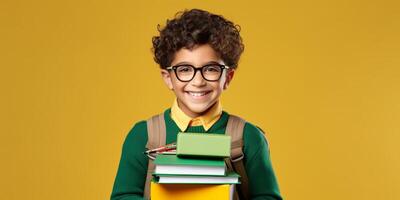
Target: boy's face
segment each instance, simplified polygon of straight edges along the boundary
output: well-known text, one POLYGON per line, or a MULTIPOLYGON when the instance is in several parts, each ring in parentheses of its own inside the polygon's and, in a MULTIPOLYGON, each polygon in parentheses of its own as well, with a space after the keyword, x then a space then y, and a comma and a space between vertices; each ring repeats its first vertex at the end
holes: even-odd
MULTIPOLYGON (((218 100, 223 90, 227 89, 228 86, 233 77, 234 73, 234 69, 223 69, 221 78, 217 81, 210 82, 204 79, 199 71, 197 71, 193 79, 188 82, 183 82, 178 80, 173 70, 167 70, 163 69, 161 72, 163 79, 168 87, 173 90, 177 98, 178 104, 184 113, 191 117, 196 117, 201 115, 208 111, 218 100)), ((173 60, 170 66, 174 66, 180 64, 189 64, 195 66, 195 68, 199 68, 207 64, 214 63, 224 64, 224 63, 210 45, 206 44, 204 45, 196 46, 191 50, 183 48, 176 52, 173 60)))

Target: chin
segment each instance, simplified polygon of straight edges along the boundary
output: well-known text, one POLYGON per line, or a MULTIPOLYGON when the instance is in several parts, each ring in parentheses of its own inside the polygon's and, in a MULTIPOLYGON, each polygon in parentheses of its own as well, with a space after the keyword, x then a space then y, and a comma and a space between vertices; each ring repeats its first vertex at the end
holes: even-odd
POLYGON ((211 105, 205 105, 203 106, 191 106, 189 107, 190 111, 199 115, 201 115, 206 112, 211 108, 211 105))
POLYGON ((194 113, 201 114, 205 112, 210 108, 207 107, 202 107, 198 108, 200 107, 194 107, 196 108, 193 107, 188 108, 190 109, 190 111, 194 113))

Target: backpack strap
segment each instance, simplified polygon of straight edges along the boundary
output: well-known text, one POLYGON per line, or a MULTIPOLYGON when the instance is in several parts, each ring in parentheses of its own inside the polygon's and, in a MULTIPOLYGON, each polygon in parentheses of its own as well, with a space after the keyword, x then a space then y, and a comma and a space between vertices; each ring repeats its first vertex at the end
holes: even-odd
POLYGON ((241 118, 234 115, 230 115, 228 121, 226 129, 226 134, 231 136, 231 154, 230 158, 225 159, 226 164, 229 171, 233 171, 237 172, 240 176, 241 184, 236 185, 236 190, 235 190, 233 200, 239 199, 250 199, 248 180, 247 174, 245 170, 243 159, 244 158, 243 147, 243 134, 244 128, 246 121, 241 118))
MULTIPOLYGON (((153 149, 161 146, 166 144, 166 128, 164 118, 164 113, 160 113, 162 114, 156 115, 147 120, 147 126, 148 140, 146 146, 147 149, 153 149)), ((152 178, 152 174, 154 171, 155 167, 154 162, 152 159, 148 159, 148 166, 145 185, 144 190, 144 195, 145 199, 150 199, 150 185, 152 178)))

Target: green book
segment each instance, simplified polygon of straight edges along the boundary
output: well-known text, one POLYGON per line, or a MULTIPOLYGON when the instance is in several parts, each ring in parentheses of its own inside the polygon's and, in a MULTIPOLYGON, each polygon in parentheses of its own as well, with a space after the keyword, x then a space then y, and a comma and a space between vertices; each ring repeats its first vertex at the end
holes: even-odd
POLYGON ((217 134, 193 133, 179 133, 177 137, 177 155, 180 156, 206 157, 220 157, 224 158, 226 157, 230 157, 231 143, 231 137, 227 135, 217 134))
POLYGON ((154 174, 154 176, 153 181, 157 183, 166 184, 240 184, 239 179, 240 176, 236 173, 235 172, 231 172, 224 176, 205 176, 183 175, 164 175, 154 174))
POLYGON ((154 162, 155 166, 154 174, 162 174, 166 175, 170 174, 179 175, 203 175, 224 176, 225 174, 225 163, 223 159, 201 159, 185 158, 181 158, 176 155, 158 154, 154 162))

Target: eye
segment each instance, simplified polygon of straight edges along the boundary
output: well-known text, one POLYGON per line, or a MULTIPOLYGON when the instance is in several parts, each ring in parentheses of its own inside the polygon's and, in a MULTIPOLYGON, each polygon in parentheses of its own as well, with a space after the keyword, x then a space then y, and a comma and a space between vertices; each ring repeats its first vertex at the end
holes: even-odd
POLYGON ((221 67, 218 65, 209 65, 204 68, 204 72, 212 72, 216 73, 214 72, 219 72, 221 71, 221 67))
POLYGON ((189 65, 182 65, 177 67, 177 72, 183 73, 188 72, 194 71, 193 70, 193 68, 189 65))

